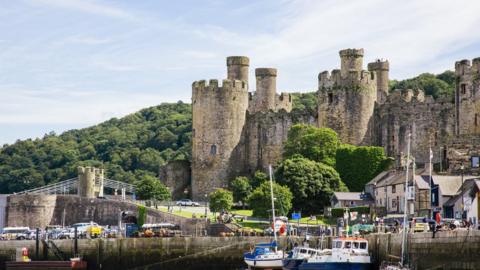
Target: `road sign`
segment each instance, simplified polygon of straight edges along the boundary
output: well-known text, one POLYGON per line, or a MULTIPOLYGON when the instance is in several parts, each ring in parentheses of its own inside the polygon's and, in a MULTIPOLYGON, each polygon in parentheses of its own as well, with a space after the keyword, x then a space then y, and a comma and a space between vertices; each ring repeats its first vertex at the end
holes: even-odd
POLYGON ((296 212, 292 213, 292 219, 297 220, 301 219, 301 213, 294 213, 296 212))

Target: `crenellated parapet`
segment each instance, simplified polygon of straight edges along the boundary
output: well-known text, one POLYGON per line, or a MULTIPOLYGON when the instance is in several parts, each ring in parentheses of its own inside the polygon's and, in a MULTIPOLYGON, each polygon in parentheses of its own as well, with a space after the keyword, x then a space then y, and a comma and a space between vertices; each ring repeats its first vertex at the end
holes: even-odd
POLYGON ((233 93, 241 92, 245 93, 248 92, 248 83, 244 81, 227 79, 222 80, 222 84, 219 84, 219 81, 215 79, 212 79, 207 82, 206 80, 202 80, 196 81, 192 84, 192 92, 193 96, 192 97, 195 104, 196 102, 195 97, 204 97, 202 98, 208 97, 217 98, 222 95, 230 95, 233 93))
POLYGON ((336 90, 340 89, 351 90, 359 90, 367 88, 368 89, 375 87, 376 89, 376 81, 375 74, 365 70, 350 70, 344 77, 339 69, 334 69, 331 74, 327 71, 321 72, 318 77, 319 89, 321 91, 336 90))
POLYGON ((405 103, 418 102, 423 102, 430 103, 434 102, 433 97, 429 95, 425 96, 425 92, 419 89, 412 90, 414 89, 397 89, 393 91, 392 91, 385 101, 385 107, 400 105, 404 105, 405 103))

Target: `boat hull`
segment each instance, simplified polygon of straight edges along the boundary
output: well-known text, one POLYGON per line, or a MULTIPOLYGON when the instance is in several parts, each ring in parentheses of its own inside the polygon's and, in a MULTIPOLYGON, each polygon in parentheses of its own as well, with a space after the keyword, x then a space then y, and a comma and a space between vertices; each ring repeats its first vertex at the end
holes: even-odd
POLYGON ((306 260, 302 259, 286 259, 284 260, 283 261, 283 270, 299 270, 299 266, 306 260))
POLYGON ((282 269, 283 264, 282 259, 267 259, 263 260, 259 259, 245 259, 245 263, 252 269, 282 269))
POLYGON ((300 265, 298 269, 301 270, 370 270, 371 268, 371 264, 369 263, 361 263, 333 262, 327 262, 309 263, 305 262, 300 265))

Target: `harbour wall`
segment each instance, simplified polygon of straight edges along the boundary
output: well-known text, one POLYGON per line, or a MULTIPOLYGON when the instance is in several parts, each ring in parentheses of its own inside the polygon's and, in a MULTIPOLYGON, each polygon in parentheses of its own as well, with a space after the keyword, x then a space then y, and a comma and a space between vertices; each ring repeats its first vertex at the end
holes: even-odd
MULTIPOLYGON (((128 211, 138 216, 139 206, 130 202, 104 199, 88 198, 72 195, 47 195, 28 194, 24 195, 4 195, 4 206, 0 205, 0 221, 4 219, 4 227, 25 226, 32 228, 44 228, 48 225, 63 225, 68 226, 80 222, 87 222, 94 221, 101 225, 118 225, 120 217, 122 211, 128 211)), ((189 219, 146 207, 146 223, 156 223, 167 222, 180 225, 183 233, 189 235, 197 235, 204 231, 206 226, 204 219, 189 219)))
MULTIPOLYGON (((165 270, 176 269, 211 269, 241 269, 243 265, 243 253, 251 248, 255 243, 268 242, 272 238, 262 237, 177 237, 170 238, 90 239, 78 240, 79 253, 88 261, 89 269, 105 269, 109 270, 128 269, 160 269, 165 270)), ((410 234, 408 238, 408 244, 409 259, 420 270, 425 269, 479 269, 480 261, 480 231, 450 231, 448 232, 437 232, 434 239, 431 233, 422 233, 410 234)), ((369 249, 376 264, 392 257, 399 257, 401 253, 401 234, 373 234, 366 236, 369 242, 369 249)), ((14 259, 16 247, 28 247, 32 256, 35 252, 35 241, 0 241, 0 262, 14 259)), ((74 240, 54 240, 55 244, 65 253, 70 256, 73 254, 74 240)), ((281 247, 291 247, 295 242, 299 243, 303 239, 281 237, 278 242, 281 247)), ((309 242, 311 247, 320 246, 321 238, 311 238, 309 242)), ((331 238, 323 238, 323 247, 330 247, 331 238)), ((43 248, 41 244, 39 254, 43 254, 43 248)))

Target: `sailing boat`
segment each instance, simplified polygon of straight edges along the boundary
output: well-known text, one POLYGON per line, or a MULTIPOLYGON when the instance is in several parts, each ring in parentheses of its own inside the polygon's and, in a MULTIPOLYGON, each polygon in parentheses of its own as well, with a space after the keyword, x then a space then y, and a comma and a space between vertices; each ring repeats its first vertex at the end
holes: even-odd
POLYGON ((408 226, 407 222, 408 222, 407 216, 408 206, 407 207, 408 201, 408 182, 409 174, 410 152, 411 138, 411 134, 408 135, 407 154, 407 162, 405 183, 404 188, 405 186, 404 201, 404 214, 403 221, 402 244, 401 249, 402 251, 401 258, 399 263, 394 263, 386 261, 383 261, 380 267, 380 270, 410 270, 411 268, 407 265, 406 261, 408 256, 408 253, 406 247, 407 242, 408 226))
POLYGON ((270 164, 269 168, 270 182, 270 187, 272 210, 272 217, 273 225, 274 241, 270 243, 265 243, 257 244, 253 250, 244 254, 244 262, 248 265, 248 269, 282 269, 283 263, 284 253, 282 250, 278 250, 277 241, 277 237, 275 225, 276 221, 273 189, 273 185, 272 168, 270 164))

